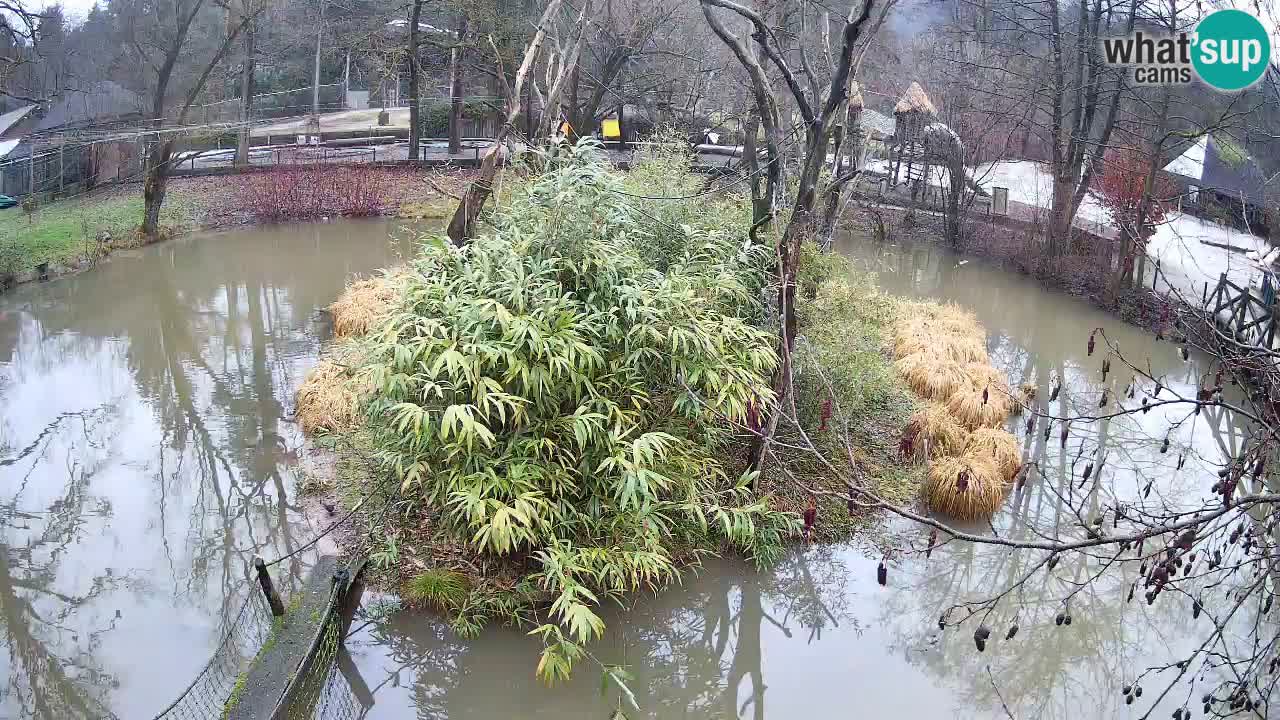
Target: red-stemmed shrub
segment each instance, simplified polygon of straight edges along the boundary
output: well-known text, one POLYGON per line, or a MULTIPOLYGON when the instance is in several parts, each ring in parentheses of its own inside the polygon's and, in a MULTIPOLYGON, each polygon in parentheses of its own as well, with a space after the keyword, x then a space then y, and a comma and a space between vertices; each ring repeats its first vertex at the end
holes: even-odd
POLYGON ((339 216, 356 217, 382 214, 391 186, 392 176, 379 168, 351 164, 347 165, 326 165, 278 168, 239 176, 238 208, 260 222, 288 222, 339 216))

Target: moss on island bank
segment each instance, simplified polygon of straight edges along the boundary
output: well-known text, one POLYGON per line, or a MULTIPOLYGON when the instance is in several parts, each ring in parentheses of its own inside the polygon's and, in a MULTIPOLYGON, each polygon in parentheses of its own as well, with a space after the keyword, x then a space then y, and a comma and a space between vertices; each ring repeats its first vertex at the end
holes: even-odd
MULTIPOLYGON (((482 236, 462 250, 430 238, 405 269, 359 282, 333 306, 335 325, 365 328, 334 344, 299 391, 299 418, 338 454, 337 478, 315 484, 349 509, 360 505, 348 544, 368 543, 377 582, 414 604, 447 614, 458 633, 473 634, 492 621, 531 625, 546 645, 537 672, 546 681, 564 679, 604 628, 594 608, 606 599, 662 587, 709 553, 736 554, 767 566, 802 535, 801 516, 815 494, 845 492, 846 477, 855 476, 891 501, 909 503, 919 497, 925 466, 899 458, 900 437, 921 404, 894 366, 893 346, 902 303, 879 292, 872 276, 856 271, 843 259, 807 248, 802 265, 795 397, 800 425, 839 472, 798 451, 782 452, 760 478, 744 473, 748 433, 738 432, 770 397, 775 335, 768 304, 772 251, 748 242, 749 199, 720 193, 698 197, 703 180, 691 174, 689 155, 674 144, 653 149, 626 174, 613 171, 589 144, 547 162, 543 173, 513 187, 482 236)), ((825 499, 809 539, 846 540, 869 516, 825 499)), ((782 447, 801 431, 781 426, 782 447)))

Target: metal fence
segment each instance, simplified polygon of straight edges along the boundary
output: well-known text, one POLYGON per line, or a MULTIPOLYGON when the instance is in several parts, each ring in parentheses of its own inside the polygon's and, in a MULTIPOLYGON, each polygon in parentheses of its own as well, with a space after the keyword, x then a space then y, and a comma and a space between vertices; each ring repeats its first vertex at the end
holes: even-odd
MULTIPOLYGON (((282 91, 253 95, 250 120, 268 120, 300 116, 312 112, 315 88, 310 86, 282 91)), ((188 111, 186 124, 236 123, 240 121, 241 101, 238 97, 193 107, 188 111)), ((319 85, 319 112, 324 113, 345 110, 344 86, 340 83, 319 85)))

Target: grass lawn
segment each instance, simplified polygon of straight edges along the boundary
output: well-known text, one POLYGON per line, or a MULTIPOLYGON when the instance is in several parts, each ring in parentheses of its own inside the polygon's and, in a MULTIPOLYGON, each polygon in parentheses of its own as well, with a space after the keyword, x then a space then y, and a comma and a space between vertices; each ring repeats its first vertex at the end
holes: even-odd
MULTIPOLYGON (((109 247, 137 245, 135 230, 140 223, 144 211, 140 184, 121 188, 113 188, 81 198, 58 201, 44 205, 29 217, 20 207, 0 211, 0 274, 28 272, 40 263, 67 264, 93 257, 106 248, 99 248, 97 238, 105 230, 113 237, 109 247)), ((162 225, 182 228, 189 223, 194 206, 186 194, 170 190, 162 212, 162 225)))

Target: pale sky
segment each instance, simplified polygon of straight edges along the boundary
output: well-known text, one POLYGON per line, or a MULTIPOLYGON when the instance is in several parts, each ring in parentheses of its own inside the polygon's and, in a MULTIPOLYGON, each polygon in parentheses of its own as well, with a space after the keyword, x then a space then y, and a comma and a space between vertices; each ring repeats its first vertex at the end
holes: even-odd
POLYGON ((68 21, 77 24, 85 18, 94 4, 94 0, 62 0, 59 2, 50 2, 46 1, 40 4, 44 7, 52 5, 61 5, 64 11, 64 15, 68 21))
MULTIPOLYGON (((1256 9, 1254 0, 1225 0, 1221 5, 1232 6, 1252 12, 1260 11, 1260 18, 1271 34, 1272 41, 1273 61, 1280 63, 1280 4, 1280 0, 1257 0, 1256 9)), ((45 0, 44 5, 60 4, 64 8, 64 12, 68 20, 75 22, 82 20, 94 4, 94 0, 61 0, 56 3, 45 0)))

